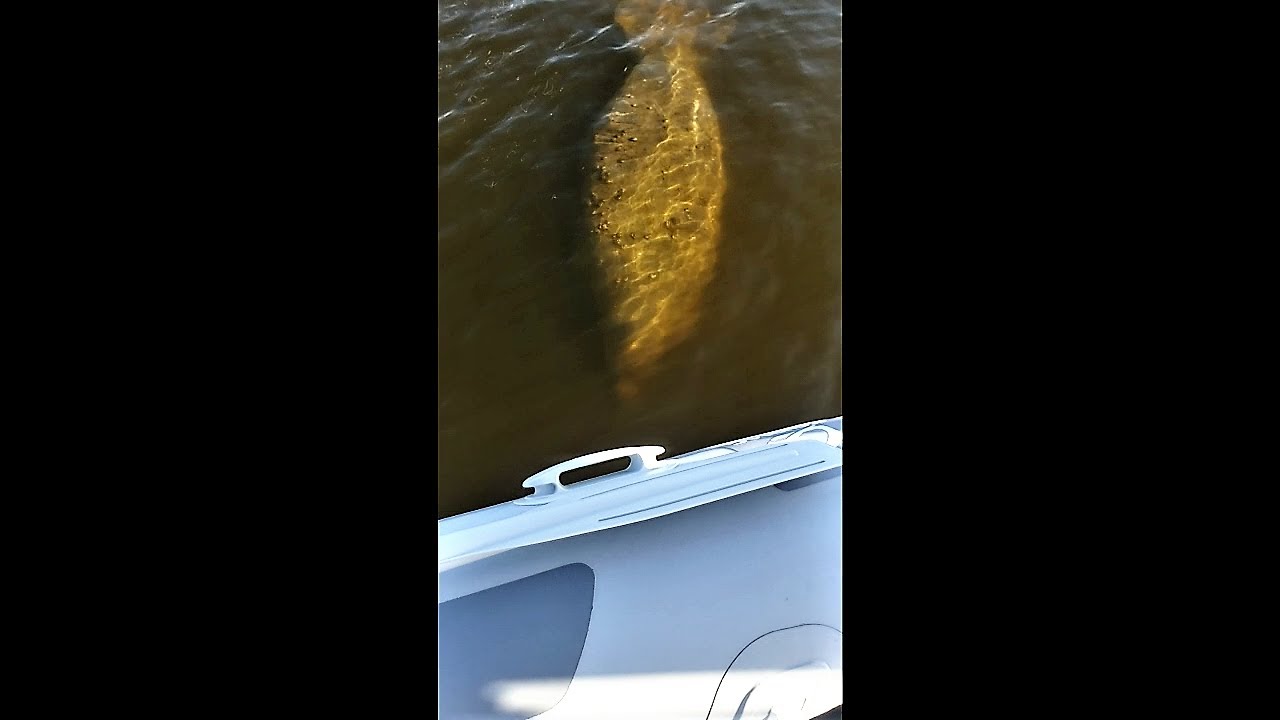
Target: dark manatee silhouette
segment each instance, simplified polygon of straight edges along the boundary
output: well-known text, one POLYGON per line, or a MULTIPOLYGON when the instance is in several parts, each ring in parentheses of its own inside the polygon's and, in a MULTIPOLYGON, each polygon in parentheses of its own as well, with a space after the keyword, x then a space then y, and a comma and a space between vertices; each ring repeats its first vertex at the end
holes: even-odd
POLYGON ((699 321, 701 300, 716 265, 725 182, 719 123, 700 70, 694 42, 700 29, 710 29, 723 36, 729 29, 722 23, 705 25, 710 14, 677 1, 621 0, 614 19, 642 54, 596 129, 594 140, 595 164, 590 197, 591 224, 597 259, 620 345, 616 353, 617 394, 624 399, 636 396, 666 353, 691 335, 699 321))

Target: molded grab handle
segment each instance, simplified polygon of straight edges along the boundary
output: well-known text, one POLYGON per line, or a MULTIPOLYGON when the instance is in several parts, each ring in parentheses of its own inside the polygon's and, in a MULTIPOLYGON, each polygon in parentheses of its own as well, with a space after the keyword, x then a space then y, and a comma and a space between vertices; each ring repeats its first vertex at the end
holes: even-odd
POLYGON ((565 461, 542 471, 530 477, 523 482, 522 487, 534 489, 534 494, 514 501, 518 504, 542 504, 550 501, 557 494, 565 490, 559 479, 564 472, 619 458, 630 457, 632 462, 626 469, 613 474, 642 472, 658 466, 657 456, 665 452, 665 448, 660 446, 641 446, 614 449, 593 453, 565 461))

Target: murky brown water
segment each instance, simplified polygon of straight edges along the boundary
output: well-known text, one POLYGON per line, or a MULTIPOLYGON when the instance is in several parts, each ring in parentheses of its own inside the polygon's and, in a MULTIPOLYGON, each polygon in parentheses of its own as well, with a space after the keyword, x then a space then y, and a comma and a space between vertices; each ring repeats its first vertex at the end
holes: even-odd
POLYGON ((618 395, 620 360, 626 338, 612 306, 618 296, 602 290, 598 237, 588 221, 597 124, 643 57, 613 20, 617 0, 552 0, 521 2, 443 0, 439 6, 439 306, 439 514, 444 517, 526 495, 520 483, 538 470, 579 454, 626 445, 656 444, 678 453, 808 420, 841 414, 841 7, 831 0, 702 1, 716 22, 733 22, 725 41, 698 46, 697 70, 716 113, 724 182, 711 271, 679 287, 699 286, 696 316, 688 333, 646 365, 645 383, 633 398, 618 395))

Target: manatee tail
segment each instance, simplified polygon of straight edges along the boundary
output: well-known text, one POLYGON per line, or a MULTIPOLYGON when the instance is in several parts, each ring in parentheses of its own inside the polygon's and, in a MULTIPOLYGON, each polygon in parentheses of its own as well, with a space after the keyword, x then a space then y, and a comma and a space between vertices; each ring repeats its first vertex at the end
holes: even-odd
POLYGON ((615 21, 622 29, 628 38, 645 50, 675 42, 691 43, 699 27, 705 26, 712 41, 718 44, 724 43, 732 31, 732 21, 727 18, 714 18, 706 7, 690 7, 688 0, 621 0, 615 10, 615 21))
POLYGON ((640 384, 634 380, 630 379, 624 379, 617 381, 616 390, 619 399, 625 402, 633 401, 640 395, 640 384))
POLYGON ((665 4, 665 0, 621 0, 615 10, 615 21, 629 39, 636 38, 649 31, 657 18, 659 9, 665 4))

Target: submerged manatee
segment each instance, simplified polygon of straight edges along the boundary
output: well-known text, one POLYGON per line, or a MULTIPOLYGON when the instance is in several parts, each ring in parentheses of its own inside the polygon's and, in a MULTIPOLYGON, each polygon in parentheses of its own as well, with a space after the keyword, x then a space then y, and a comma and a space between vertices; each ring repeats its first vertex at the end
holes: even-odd
POLYGON ((617 356, 618 394, 625 399, 637 394, 660 358, 692 333, 698 321, 703 293, 713 275, 720 233, 720 213, 725 191, 720 128, 692 46, 699 25, 707 19, 706 11, 689 11, 682 2, 622 0, 615 17, 631 42, 643 51, 643 59, 631 72, 595 133, 595 167, 590 205, 597 257, 614 320, 623 336, 617 356))

